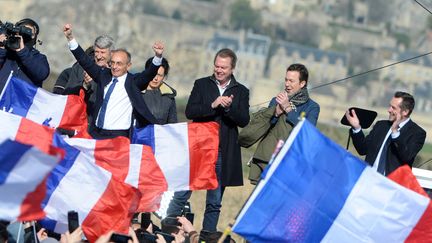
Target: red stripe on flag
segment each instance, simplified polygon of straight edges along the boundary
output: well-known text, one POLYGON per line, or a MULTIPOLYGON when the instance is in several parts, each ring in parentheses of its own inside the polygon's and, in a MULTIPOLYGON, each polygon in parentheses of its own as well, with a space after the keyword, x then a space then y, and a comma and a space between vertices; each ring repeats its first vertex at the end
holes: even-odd
POLYGON ((194 190, 213 189, 217 188, 217 179, 215 171, 215 166, 218 154, 219 138, 219 125, 215 122, 210 122, 206 123, 189 123, 188 126, 189 153, 190 161, 190 190, 194 190))
MULTIPOLYGON (((21 205, 20 214, 17 221, 28 221, 40 219, 44 218, 46 214, 41 207, 41 204, 44 199, 46 195, 46 182, 49 172, 33 192, 27 194, 21 205)), ((50 146, 48 153, 53 156, 59 156, 59 161, 63 159, 65 155, 65 151, 59 147, 50 146)))
POLYGON ((427 242, 431 241, 432 237, 432 206, 430 202, 424 213, 408 237, 405 242, 427 242))
POLYGON ((100 236, 112 230, 116 232, 127 234, 132 217, 137 208, 137 204, 140 194, 137 189, 136 189, 131 186, 112 178, 108 184, 106 189, 101 197, 84 220, 82 224, 82 228, 87 238, 91 242, 95 242, 98 238, 100 236))
POLYGON ((87 125, 88 127, 87 121, 86 104, 84 100, 84 91, 80 89, 80 95, 68 95, 66 105, 63 113, 62 118, 58 127, 70 130, 75 130, 79 133, 74 137, 89 138, 91 137, 87 132, 87 125))
POLYGON ((54 129, 50 128, 46 126, 43 126, 27 119, 22 118, 19 128, 16 135, 15 140, 21 143, 35 146, 42 151, 46 153, 50 153, 54 133, 54 129))
POLYGON ((113 174, 113 177, 121 181, 125 180, 127 176, 129 168, 129 157, 130 143, 128 138, 120 136, 112 139, 98 140, 96 142, 94 154, 96 164, 109 171, 113 174))
MULTIPOLYGON (((422 216, 406 240, 406 242, 426 242, 432 239, 432 207, 430 199, 429 204, 425 210, 422 216)), ((413 174, 411 168, 407 165, 405 165, 400 167, 387 176, 388 178, 405 187, 420 194, 429 198, 428 195, 420 185, 416 178, 413 174)))
POLYGON ((143 145, 139 179, 138 188, 141 193, 141 197, 138 209, 139 212, 153 212, 158 210, 160 206, 160 202, 162 197, 163 192, 167 191, 168 187, 166 179, 162 171, 157 163, 155 158, 151 147, 143 145))
POLYGON ((46 214, 45 213, 41 207, 41 204, 46 194, 46 180, 48 176, 48 174, 43 181, 38 185, 34 191, 28 194, 27 195, 21 204, 20 215, 17 220, 20 221, 27 221, 36 220, 44 218, 46 214))

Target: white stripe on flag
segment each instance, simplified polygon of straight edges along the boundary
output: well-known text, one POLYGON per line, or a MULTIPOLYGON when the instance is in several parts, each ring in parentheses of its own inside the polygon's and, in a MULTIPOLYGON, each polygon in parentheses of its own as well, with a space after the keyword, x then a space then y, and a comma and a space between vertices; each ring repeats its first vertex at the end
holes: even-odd
POLYGON ((14 216, 11 218, 16 218, 20 216, 21 211, 21 206, 27 194, 35 190, 35 189, 45 177, 52 169, 57 162, 56 157, 51 156, 42 152, 34 147, 32 147, 25 153, 15 165, 9 174, 4 184, 0 185, 0 194, 3 197, 8 197, 9 204, 4 203, 4 207, 0 207, 0 215, 14 216))
POLYGON ((60 124, 66 105, 68 96, 56 95, 42 89, 38 88, 35 96, 33 102, 28 111, 27 118, 41 124, 47 119, 51 118, 52 120, 49 122, 50 126, 56 127, 60 124), (54 106, 51 104, 57 104, 54 106))
POLYGON ((131 144, 130 147, 130 153, 129 168, 127 176, 125 180, 125 182, 135 187, 136 188, 138 188, 138 186, 140 174, 141 165, 142 153, 143 146, 141 145, 135 144, 131 144))
POLYGON ((1 123, 0 130, 0 143, 2 143, 7 139, 15 140, 19 127, 21 123, 21 117, 7 112, 1 111, 0 112, 0 119, 1 123))
POLYGON ((354 242, 353 239, 363 242, 403 242, 415 226, 422 215, 429 202, 429 199, 419 194, 405 188, 385 178, 371 169, 371 167, 366 167, 347 199, 344 206, 322 242, 354 242), (355 237, 360 236, 361 238, 355 237))
POLYGON ((65 138, 64 140, 70 145, 84 153, 90 156, 92 158, 91 162, 96 163, 94 158, 94 154, 97 140, 93 139, 75 138, 65 138))
POLYGON ((55 228, 55 232, 65 232, 67 229, 67 212, 71 210, 77 211, 79 215, 80 225, 104 193, 111 178, 111 173, 98 166, 93 163, 89 162, 90 158, 86 154, 80 153, 73 165, 61 181, 53 193, 44 209, 47 213, 47 217, 58 221, 55 228))
POLYGON ((164 174, 168 184, 168 191, 177 189, 178 190, 189 190, 189 182, 190 172, 189 155, 188 128, 187 123, 178 123, 174 125, 154 126, 155 146, 155 156, 156 160, 164 174))

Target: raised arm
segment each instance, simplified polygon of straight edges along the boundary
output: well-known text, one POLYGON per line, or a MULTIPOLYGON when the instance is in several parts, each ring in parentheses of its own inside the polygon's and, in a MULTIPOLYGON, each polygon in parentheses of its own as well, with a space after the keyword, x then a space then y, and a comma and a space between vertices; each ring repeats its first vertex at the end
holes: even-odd
POLYGON ((71 51, 77 61, 81 66, 90 76, 95 82, 99 82, 99 77, 100 73, 104 68, 99 66, 95 63, 93 59, 86 55, 84 51, 75 39, 72 32, 72 25, 70 24, 65 24, 63 28, 63 31, 65 36, 68 41, 68 44, 71 51))

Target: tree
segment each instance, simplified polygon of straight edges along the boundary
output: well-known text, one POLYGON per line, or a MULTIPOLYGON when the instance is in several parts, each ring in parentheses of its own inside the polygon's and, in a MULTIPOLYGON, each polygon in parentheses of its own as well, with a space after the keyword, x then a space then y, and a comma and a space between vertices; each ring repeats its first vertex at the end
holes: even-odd
POLYGON ((173 12, 172 17, 173 19, 180 20, 182 19, 182 15, 180 11, 177 9, 173 12))
POLYGON ((243 29, 251 29, 256 31, 260 28, 261 18, 260 12, 256 10, 252 9, 249 0, 236 0, 231 6, 230 17, 230 21, 231 25, 234 30, 243 29))

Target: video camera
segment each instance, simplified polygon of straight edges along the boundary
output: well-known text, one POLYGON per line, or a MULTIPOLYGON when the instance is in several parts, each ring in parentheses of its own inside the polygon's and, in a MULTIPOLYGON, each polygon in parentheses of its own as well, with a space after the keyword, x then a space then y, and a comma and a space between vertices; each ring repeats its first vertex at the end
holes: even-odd
POLYGON ((10 49, 18 49, 20 46, 20 35, 23 39, 24 43, 26 43, 32 40, 33 32, 32 34, 32 29, 22 25, 17 26, 12 23, 9 22, 3 23, 0 22, 0 34, 5 34, 7 38, 6 41, 0 42, 0 46, 5 46, 10 49))

